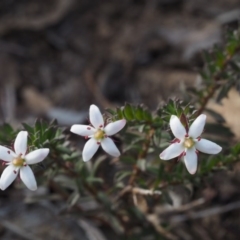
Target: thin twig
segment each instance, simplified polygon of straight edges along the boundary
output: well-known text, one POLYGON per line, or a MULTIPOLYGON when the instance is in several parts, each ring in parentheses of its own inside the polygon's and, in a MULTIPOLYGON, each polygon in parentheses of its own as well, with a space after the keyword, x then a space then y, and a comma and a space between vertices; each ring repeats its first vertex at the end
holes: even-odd
POLYGON ((128 185, 123 189, 122 190, 116 197, 115 197, 113 201, 116 202, 126 194, 130 192, 131 192, 133 187, 129 185, 128 185))
POLYGON ((240 209, 240 201, 236 201, 236 202, 231 203, 224 206, 219 206, 211 208, 206 209, 201 211, 193 212, 189 212, 185 214, 181 214, 174 216, 170 218, 169 222, 173 223, 177 223, 185 221, 209 217, 214 215, 221 214, 227 212, 232 211, 236 209, 240 209))
POLYGON ((126 194, 130 192, 134 193, 132 194, 147 195, 161 195, 162 193, 161 191, 149 189, 143 189, 138 187, 134 187, 130 185, 127 185, 114 199, 113 201, 116 202, 126 194))
POLYGON ((184 205, 177 207, 178 208, 164 209, 165 210, 161 211, 160 215, 161 214, 176 212, 185 212, 190 210, 196 207, 198 207, 204 204, 205 202, 206 204, 206 200, 203 198, 199 198, 201 199, 198 199, 184 205))
MULTIPOLYGON (((156 131, 152 128, 151 128, 148 133, 146 137, 146 141, 144 141, 142 150, 139 154, 137 160, 138 162, 138 160, 146 158, 146 156, 148 152, 150 146, 151 140, 155 132, 156 131)), ((136 177, 140 170, 136 163, 133 168, 133 170, 129 180, 129 185, 133 185, 136 177)))
POLYGON ((133 190, 131 191, 135 194, 146 195, 161 195, 162 193, 161 191, 155 190, 144 189, 135 187, 131 189, 133 190))

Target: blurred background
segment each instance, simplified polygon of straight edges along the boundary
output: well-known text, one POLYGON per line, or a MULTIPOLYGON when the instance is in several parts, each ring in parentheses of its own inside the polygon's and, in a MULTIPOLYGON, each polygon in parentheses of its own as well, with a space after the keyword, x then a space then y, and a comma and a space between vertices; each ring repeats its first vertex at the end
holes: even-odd
POLYGON ((170 97, 178 96, 181 91, 188 86, 197 84, 197 72, 202 66, 201 51, 221 42, 225 29, 237 27, 240 14, 239 1, 235 0, 224 1, 198 0, 194 1, 186 0, 123 0, 119 1, 81 0, 44 0, 40 1, 22 0, 0 0, 0 70, 1 92, 1 117, 2 121, 26 120, 41 115, 51 118, 58 118, 63 125, 69 125, 86 116, 81 116, 88 108, 89 104, 94 103, 102 107, 122 104, 126 101, 137 103, 145 103, 150 109, 155 109, 159 102, 170 97), (67 117, 64 110, 71 111, 67 117))
MULTIPOLYGON (((101 0, 0 0, 0 119, 2 123, 7 121, 17 127, 22 122, 33 123, 37 116, 50 120, 54 118, 58 119, 60 125, 65 126, 84 122, 87 116, 89 105, 93 103, 103 109, 107 107, 118 106, 126 102, 143 103, 154 111, 159 103, 171 97, 181 97, 183 92, 190 86, 197 87, 200 83, 198 71, 203 65, 201 53, 203 49, 208 49, 215 44, 221 44, 227 29, 237 28, 240 14, 240 2, 236 0, 125 0, 118 1, 101 0)), ((28 233, 22 229, 33 227, 32 231, 39 236, 43 234, 50 234, 48 239, 105 239, 100 232, 96 233, 96 238, 86 235, 87 231, 99 231, 89 223, 82 221, 75 222, 71 219, 57 218, 54 214, 59 210, 45 202, 32 208, 22 203, 22 195, 28 200, 29 191, 21 191, 13 192, 0 192, 0 218, 5 219, 8 215, 9 221, 0 221, 0 238, 5 240, 10 239, 42 239, 28 233), (9 193, 12 199, 19 199, 19 205, 14 202, 14 206, 5 203, 9 198, 9 193), (53 214, 49 216, 49 208, 53 214)), ((238 139, 240 135, 239 118, 235 111, 240 109, 239 95, 232 90, 228 100, 224 100, 223 105, 219 106, 212 102, 211 107, 223 114, 238 139)), ((193 239, 189 236, 181 239, 193 239)), ((229 184, 234 193, 233 185, 229 184)), ((205 240, 210 239, 205 236, 205 240)))

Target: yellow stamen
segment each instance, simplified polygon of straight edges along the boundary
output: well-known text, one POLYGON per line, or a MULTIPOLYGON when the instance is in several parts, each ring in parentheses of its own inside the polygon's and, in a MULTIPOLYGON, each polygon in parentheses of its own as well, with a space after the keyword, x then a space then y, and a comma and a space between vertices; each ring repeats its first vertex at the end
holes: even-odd
POLYGON ((14 166, 19 167, 23 166, 25 162, 25 160, 20 157, 18 157, 14 159, 12 163, 13 163, 14 166))
POLYGON ((94 137, 96 140, 100 140, 103 139, 105 134, 104 131, 103 131, 99 129, 100 130, 98 130, 94 133, 94 137))
POLYGON ((195 142, 190 138, 186 138, 184 142, 184 147, 187 148, 192 148, 194 146, 195 142))

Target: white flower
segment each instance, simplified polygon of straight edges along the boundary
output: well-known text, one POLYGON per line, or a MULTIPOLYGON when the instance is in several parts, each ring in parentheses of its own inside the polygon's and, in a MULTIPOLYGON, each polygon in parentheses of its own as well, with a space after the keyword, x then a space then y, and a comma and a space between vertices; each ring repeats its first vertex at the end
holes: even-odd
POLYGON ((0 189, 5 190, 15 179, 20 171, 20 178, 29 189, 35 191, 37 188, 35 177, 31 169, 28 165, 29 165, 41 162, 49 153, 49 149, 45 148, 39 149, 26 154, 27 150, 27 141, 28 133, 25 131, 20 131, 17 136, 14 145, 15 152, 3 146, 0 146, 0 159, 7 163, 4 165, 8 165, 3 172, 0 179, 0 189))
POLYGON ((125 119, 119 120, 115 122, 110 123, 106 126, 104 126, 104 121, 101 113, 98 107, 94 105, 91 105, 90 108, 89 112, 90 118, 90 122, 92 126, 76 124, 71 127, 70 131, 76 134, 83 136, 85 136, 85 138, 90 138, 85 145, 82 153, 83 159, 85 162, 91 159, 98 149, 100 145, 102 146, 103 150, 104 150, 109 154, 115 157, 119 157, 120 153, 112 139, 108 136, 111 136, 115 134, 121 130, 125 125, 126 124, 126 120, 125 119))
POLYGON ((173 133, 176 138, 171 145, 167 148, 160 154, 160 158, 164 160, 168 160, 176 157, 180 157, 184 156, 184 160, 186 167, 190 174, 194 174, 197 169, 197 155, 198 151, 209 154, 215 154, 219 153, 222 149, 220 146, 215 143, 205 139, 200 138, 201 133, 202 134, 206 120, 206 115, 202 114, 197 117, 190 127, 188 133, 185 128, 182 124, 177 116, 172 115, 170 121, 170 127, 173 133))

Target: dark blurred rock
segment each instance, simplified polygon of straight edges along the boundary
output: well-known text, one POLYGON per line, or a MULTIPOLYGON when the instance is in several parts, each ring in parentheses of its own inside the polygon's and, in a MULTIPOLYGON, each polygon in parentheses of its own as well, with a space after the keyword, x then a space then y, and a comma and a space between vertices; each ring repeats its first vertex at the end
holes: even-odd
POLYGON ((173 10, 177 11, 181 11, 184 3, 184 0, 158 0, 157 3, 158 1, 158 6, 161 10, 168 11, 173 10))
POLYGON ((129 72, 128 74, 125 68, 124 70, 123 64, 117 61, 114 61, 110 64, 101 72, 99 76, 99 80, 100 88, 105 97, 110 101, 119 103, 123 103, 126 101, 134 101, 133 96, 135 92, 134 89, 134 80, 130 79, 130 77, 129 72))
POLYGON ((155 60, 159 58, 162 59, 168 55, 171 50, 171 48, 167 41, 161 37, 155 33, 148 35, 145 38, 144 37, 136 48, 135 59, 136 64, 142 66, 148 65, 153 63, 154 61, 155 60))
MULTIPOLYGON (((38 240, 42 239, 49 240, 55 239, 62 240, 78 240, 80 235, 81 240, 104 240, 106 239, 101 231, 92 223, 83 219, 79 219, 74 217, 60 216, 58 214, 54 213, 54 209, 56 209, 56 204, 55 206, 50 203, 42 205, 38 204, 25 205, 20 202, 8 201, 7 206, 6 204, 2 205, 4 207, 4 211, 0 209, 0 215, 1 219, 5 219, 0 222, 1 230, 1 240, 8 240, 12 239, 17 240, 25 239, 30 240, 38 240)), ((41 200, 44 202, 45 200, 41 200)))

